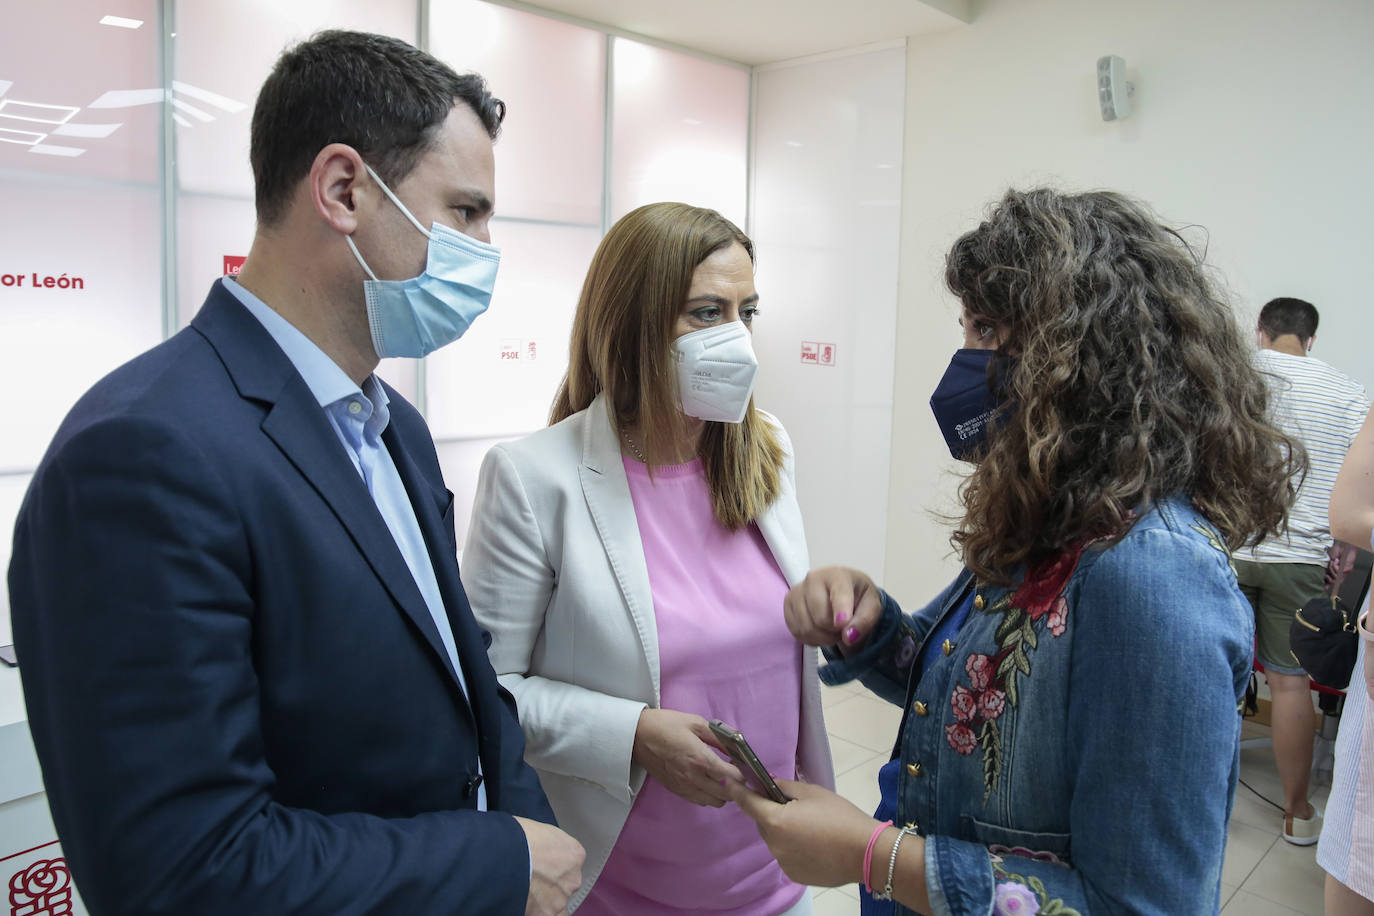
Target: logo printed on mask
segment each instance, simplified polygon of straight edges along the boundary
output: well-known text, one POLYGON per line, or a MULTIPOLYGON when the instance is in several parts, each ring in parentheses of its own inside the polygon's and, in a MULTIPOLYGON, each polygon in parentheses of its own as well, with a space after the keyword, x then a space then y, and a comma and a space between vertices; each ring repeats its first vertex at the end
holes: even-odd
POLYGON ((955 428, 961 440, 981 434, 985 425, 998 414, 996 410, 989 410, 975 418, 956 424, 955 428))
POLYGON ((358 262, 371 279, 364 281, 369 326, 375 351, 379 357, 421 357, 461 337, 475 319, 488 309, 500 261, 500 249, 435 222, 427 231, 369 165, 367 172, 416 229, 428 238, 426 267, 418 277, 402 281, 380 281, 359 253, 350 235, 344 237, 358 262))
POLYGON ((757 376, 758 365, 751 343, 750 332, 742 322, 736 321, 684 334, 673 342, 673 351, 678 361, 678 378, 682 413, 704 420, 733 423, 741 423, 747 412, 757 376))

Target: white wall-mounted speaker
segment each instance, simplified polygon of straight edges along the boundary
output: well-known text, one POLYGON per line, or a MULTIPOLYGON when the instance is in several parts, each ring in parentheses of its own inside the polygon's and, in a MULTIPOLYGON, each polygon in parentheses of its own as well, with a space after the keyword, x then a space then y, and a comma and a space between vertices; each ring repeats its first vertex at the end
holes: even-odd
POLYGON ((1124 119, 1129 116, 1131 109, 1130 98, 1135 87, 1126 80, 1126 65, 1123 58, 1113 55, 1108 55, 1099 58, 1097 62, 1097 80, 1098 96, 1101 114, 1104 121, 1124 119))

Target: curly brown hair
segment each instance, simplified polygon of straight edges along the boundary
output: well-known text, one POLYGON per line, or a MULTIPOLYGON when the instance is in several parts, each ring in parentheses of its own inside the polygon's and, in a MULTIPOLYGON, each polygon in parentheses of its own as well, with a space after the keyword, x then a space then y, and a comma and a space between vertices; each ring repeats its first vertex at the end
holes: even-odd
POLYGON ((1208 279, 1201 261, 1177 233, 1163 226, 1143 205, 1107 191, 1074 194, 1038 189, 1008 192, 979 227, 958 239, 947 257, 946 282, 971 315, 1000 329, 1008 408, 992 432, 980 461, 960 489, 965 513, 951 540, 968 567, 983 580, 1008 585, 1017 566, 1043 559, 1091 538, 1124 536, 1134 511, 1175 494, 1189 498, 1233 549, 1281 530, 1306 460, 1301 446, 1267 420, 1269 393, 1230 308, 1208 279))

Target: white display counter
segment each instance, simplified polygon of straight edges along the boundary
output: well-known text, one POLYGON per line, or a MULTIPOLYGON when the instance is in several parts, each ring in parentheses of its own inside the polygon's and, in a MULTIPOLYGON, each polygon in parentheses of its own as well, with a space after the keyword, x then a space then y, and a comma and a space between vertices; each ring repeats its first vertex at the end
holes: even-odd
POLYGON ((0 667, 0 914, 24 914, 28 916, 85 916, 86 910, 77 896, 51 819, 39 766, 29 732, 18 669, 0 667))

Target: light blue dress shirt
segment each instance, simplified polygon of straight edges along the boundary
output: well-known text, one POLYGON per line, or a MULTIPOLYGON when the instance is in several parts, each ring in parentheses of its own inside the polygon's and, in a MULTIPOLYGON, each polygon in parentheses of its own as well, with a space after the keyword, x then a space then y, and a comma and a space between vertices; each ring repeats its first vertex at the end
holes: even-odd
MULTIPOLYGON (((306 382, 365 483, 402 554, 423 597, 466 697, 467 690, 452 631, 428 551, 407 493, 392 458, 381 437, 389 421, 389 399, 375 375, 369 375, 360 389, 329 356, 292 324, 257 297, 227 276, 222 282, 270 334, 306 382)), ((478 783, 477 809, 487 810, 485 783, 478 783)))

